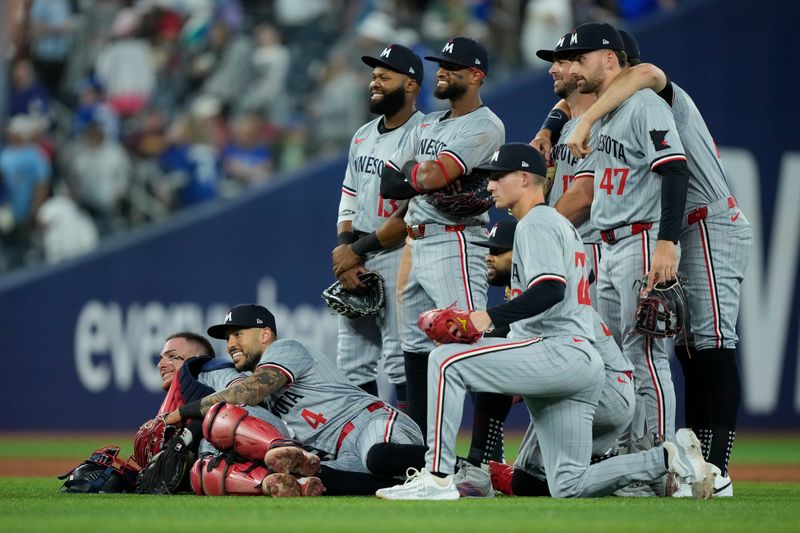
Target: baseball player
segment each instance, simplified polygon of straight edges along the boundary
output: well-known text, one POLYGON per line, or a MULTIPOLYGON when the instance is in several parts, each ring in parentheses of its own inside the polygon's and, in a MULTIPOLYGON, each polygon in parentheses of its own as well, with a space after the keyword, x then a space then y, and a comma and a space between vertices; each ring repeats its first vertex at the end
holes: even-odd
MULTIPOLYGON (((169 336, 166 340, 159 357, 159 361, 157 365, 162 381, 161 387, 165 392, 169 390, 174 377, 186 361, 191 358, 201 355, 213 354, 214 350, 206 338, 191 332, 180 332, 169 336)), ((165 411, 159 411, 160 414, 165 411)))
MULTIPOLYGON (((689 175, 686 159, 671 111, 664 101, 651 92, 641 91, 601 122, 595 151, 577 165, 576 179, 592 178, 594 187, 591 214, 592 224, 600 229, 604 244, 598 284, 598 310, 620 343, 623 353, 633 363, 637 396, 637 409, 643 409, 647 432, 657 439, 671 438, 675 430, 675 394, 664 340, 642 336, 634 331, 635 311, 640 292, 648 292, 655 283, 675 279, 679 250, 678 243, 689 175), (647 274, 647 283, 644 287, 638 282, 647 274)), ((599 23, 586 23, 576 28, 569 38, 568 48, 574 56, 570 71, 582 93, 601 95, 626 64, 622 39, 611 25, 599 23)), ((638 440, 647 434, 635 424, 631 432, 631 440, 638 440)))
POLYGON ((453 305, 469 309, 485 306, 487 286, 486 253, 473 242, 485 238, 488 215, 454 216, 446 214, 432 206, 427 194, 450 186, 458 189, 458 180, 468 175, 476 165, 487 161, 504 140, 505 130, 499 118, 481 103, 480 88, 489 70, 488 54, 483 45, 469 38, 455 37, 447 42, 439 55, 425 58, 439 64, 434 96, 450 102, 450 110, 430 113, 405 135, 399 147, 387 162, 381 175, 381 196, 393 199, 410 199, 406 220, 412 267, 403 286, 398 287, 402 349, 404 353, 409 413, 424 431, 425 426, 427 359, 433 344, 416 326, 417 317, 425 310, 453 305))
MULTIPOLYGON (((548 195, 548 205, 555 207, 563 214, 571 210, 568 204, 572 198, 591 198, 593 186, 592 180, 583 179, 579 181, 575 179, 575 169, 579 160, 570 153, 565 141, 571 131, 580 120, 581 114, 594 102, 594 96, 590 94, 583 94, 578 91, 576 81, 569 73, 572 61, 568 53, 563 51, 568 45, 570 34, 566 34, 557 43, 553 50, 538 50, 536 53, 539 58, 552 63, 549 72, 554 79, 554 93, 565 101, 569 109, 571 118, 562 126, 557 143, 550 149, 550 160, 555 169, 554 179, 548 195), (567 196, 561 206, 557 206, 571 186, 575 188, 572 195, 567 196)), ((589 267, 590 295, 593 303, 597 302, 596 288, 601 256, 601 239, 599 231, 591 224, 589 208, 585 208, 579 215, 570 219, 575 224, 583 241, 589 267)), ((591 130, 596 133, 597 128, 591 130)))
POLYGON ((218 403, 255 405, 266 401, 270 411, 284 422, 295 440, 324 458, 320 478, 325 485, 327 494, 364 494, 391 483, 390 477, 404 473, 407 467, 421 464, 425 449, 419 429, 409 417, 352 384, 326 356, 294 340, 277 338, 275 317, 264 307, 252 303, 231 307, 224 322, 209 328, 209 336, 227 340, 229 354, 237 371, 253 371, 252 375, 226 389, 186 404, 166 416, 166 422, 174 424, 183 419, 201 419, 218 403))
POLYGON ((577 157, 588 155, 592 141, 587 138, 587 130, 641 89, 652 89, 670 106, 684 147, 690 172, 685 212, 680 233, 681 257, 679 269, 689 279, 685 285, 690 311, 690 331, 688 347, 679 338, 674 349, 682 365, 685 381, 686 423, 697 433, 708 461, 720 468, 721 474, 716 480, 715 496, 731 496, 733 491, 727 468, 733 444, 741 394, 741 386, 735 351, 738 340, 735 329, 740 299, 740 287, 751 254, 752 228, 731 194, 717 148, 701 114, 688 94, 653 64, 641 64, 638 44, 630 34, 620 32, 625 41, 630 69, 620 75, 586 113, 580 125, 566 141, 577 157))
POLYGON ((383 365, 389 381, 395 386, 398 408, 406 410, 405 372, 397 324, 396 282, 405 234, 404 223, 399 226, 401 231, 391 243, 381 243, 376 231, 407 202, 383 198, 380 194, 380 172, 406 132, 418 124, 423 115, 414 107, 424 76, 421 58, 405 46, 390 44, 377 57, 363 56, 361 61, 373 68, 370 86, 369 110, 380 116, 361 127, 353 136, 341 196, 337 226, 339 245, 334 252, 334 269, 341 268, 341 263, 355 256, 355 265, 337 276, 346 288, 357 290, 363 285, 357 275, 368 270, 378 272, 384 280, 384 289, 391 297, 386 299, 384 311, 377 316, 358 319, 340 317, 337 358, 337 366, 354 383, 370 394, 378 395, 376 378, 378 361, 383 355, 383 365))
POLYGON ((522 142, 502 145, 485 169, 492 172, 489 188, 498 208, 508 208, 518 223, 515 233, 511 279, 513 299, 490 309, 465 312, 461 331, 478 332, 511 324, 509 339, 483 338, 471 345, 445 344, 431 352, 429 377, 428 448, 425 468, 410 475, 405 484, 377 491, 377 496, 388 499, 455 499, 459 497, 452 474, 455 461, 455 442, 466 390, 523 395, 530 412, 539 442, 549 490, 554 497, 580 497, 603 496, 635 480, 651 480, 670 471, 695 483, 698 496, 709 496, 713 482, 709 465, 702 460, 699 443, 690 430, 680 430, 676 442, 669 442, 645 452, 615 457, 590 465, 592 446, 592 422, 604 383, 603 360, 593 345, 592 309, 589 301, 583 245, 572 223, 544 203, 546 162, 536 149, 522 142))

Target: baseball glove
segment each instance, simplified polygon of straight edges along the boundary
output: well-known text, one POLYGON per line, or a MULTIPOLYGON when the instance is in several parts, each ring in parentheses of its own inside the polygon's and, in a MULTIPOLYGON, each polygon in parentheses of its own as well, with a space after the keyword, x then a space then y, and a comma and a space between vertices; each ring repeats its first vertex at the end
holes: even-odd
POLYGON ((141 465, 146 465, 152 460, 154 456, 164 449, 164 444, 175 436, 178 428, 174 426, 170 426, 165 423, 163 415, 159 415, 155 418, 147 421, 138 430, 134 440, 134 456, 137 463, 141 465))
POLYGON ((138 474, 136 492, 144 494, 174 494, 191 490, 189 476, 190 471, 195 460, 195 455, 191 448, 192 434, 187 428, 164 445, 164 449, 155 456, 138 474))
MULTIPOLYGON (((687 310, 685 294, 682 285, 686 280, 680 276, 669 282, 656 284, 648 294, 640 296, 637 307, 635 327, 638 332, 648 337, 661 338, 673 337, 684 332, 687 315, 687 310)), ((643 288, 647 283, 646 275, 642 281, 643 288)))
POLYGON ((438 210, 446 214, 457 217, 477 216, 487 211, 495 205, 487 188, 488 182, 488 173, 482 172, 475 172, 459 179, 461 186, 460 192, 450 194, 443 189, 429 194, 429 202, 438 210))
POLYGON ((482 337, 482 333, 475 328, 469 317, 470 312, 452 308, 434 309, 425 312, 420 315, 417 322, 420 329, 431 339, 442 344, 453 343, 472 343, 482 337))
POLYGON ((352 319, 363 318, 377 314, 385 304, 384 286, 382 277, 377 272, 366 272, 359 274, 359 278, 367 287, 366 292, 354 293, 344 289, 341 282, 337 281, 323 291, 321 296, 328 307, 340 314, 352 319))
POLYGON ((131 456, 126 463, 118 458, 120 448, 114 445, 95 450, 89 458, 66 474, 57 477, 58 479, 65 480, 59 492, 76 493, 118 493, 131 492, 135 489, 137 475, 139 468, 131 456))

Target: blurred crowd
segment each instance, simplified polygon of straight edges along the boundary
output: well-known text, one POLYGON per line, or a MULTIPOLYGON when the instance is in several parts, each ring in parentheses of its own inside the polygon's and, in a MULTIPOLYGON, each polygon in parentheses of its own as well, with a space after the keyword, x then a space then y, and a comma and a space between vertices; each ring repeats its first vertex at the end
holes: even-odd
MULTIPOLYGON (((492 53, 492 85, 521 70, 547 67, 532 52, 549 46, 574 26, 590 19, 620 24, 672 7, 676 0, 84 0, 3 0, 1 10, 7 29, 3 123, 4 135, 0 144, 0 273, 43 261, 53 263, 85 253, 108 236, 163 219, 182 209, 215 199, 235 196, 304 165, 309 159, 334 154, 346 147, 354 131, 369 118, 366 103, 369 69, 359 62, 361 55, 378 53, 387 42, 402 43, 423 55, 438 50, 451 35, 466 35, 484 42, 492 53)), ((439 105, 424 89, 418 107, 428 112, 439 105)), ((433 80, 434 68, 429 68, 425 78, 433 80)))

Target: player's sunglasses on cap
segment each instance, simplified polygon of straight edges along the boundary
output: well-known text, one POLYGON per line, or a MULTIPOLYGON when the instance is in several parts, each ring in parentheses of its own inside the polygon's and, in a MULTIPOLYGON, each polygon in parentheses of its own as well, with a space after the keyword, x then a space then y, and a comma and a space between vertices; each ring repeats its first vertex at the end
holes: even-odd
POLYGON ((475 167, 476 169, 491 172, 490 179, 498 179, 500 173, 507 173, 517 171, 523 171, 542 176, 546 176, 547 166, 544 157, 534 148, 526 143, 515 142, 502 145, 494 154, 488 163, 475 167))
POLYGON ((424 77, 424 71, 421 58, 415 53, 407 47, 397 44, 390 44, 382 51, 378 57, 366 56, 361 57, 362 62, 371 67, 383 67, 401 74, 407 75, 417 82, 418 86, 422 84, 424 77))
POLYGON ((453 37, 444 46, 439 55, 431 56, 425 56, 426 60, 432 61, 437 63, 446 70, 460 70, 466 68, 474 68, 488 75, 489 65, 488 52, 482 44, 472 39, 464 37, 453 37))
POLYGON ((511 219, 498 221, 489 233, 489 238, 484 241, 480 241, 473 243, 479 246, 489 248, 492 255, 497 255, 509 251, 513 249, 514 233, 518 221, 511 219))
POLYGON ((210 337, 226 340, 229 329, 265 328, 268 327, 277 335, 276 325, 274 316, 269 310, 262 306, 254 304, 242 304, 230 308, 225 318, 224 323, 215 325, 208 328, 207 332, 210 337))
POLYGON ((611 24, 596 22, 589 22, 580 25, 572 32, 566 36, 562 51, 568 51, 572 53, 579 53, 605 49, 620 51, 624 51, 624 45, 623 40, 618 31, 611 24))

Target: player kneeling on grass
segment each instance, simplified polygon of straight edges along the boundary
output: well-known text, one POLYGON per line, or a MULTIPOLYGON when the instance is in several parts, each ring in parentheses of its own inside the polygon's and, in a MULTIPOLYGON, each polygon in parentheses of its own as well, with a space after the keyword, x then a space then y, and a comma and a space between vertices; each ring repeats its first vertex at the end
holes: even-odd
MULTIPOLYGON (((420 430, 409 417, 353 385, 328 357, 294 340, 278 339, 274 316, 263 306, 247 304, 232 307, 223 323, 209 328, 209 336, 227 340, 229 354, 237 371, 252 371, 252 375, 220 391, 188 403, 166 415, 165 422, 174 424, 186 419, 202 419, 212 435, 218 421, 210 421, 220 401, 229 404, 266 405, 291 431, 296 442, 324 458, 319 475, 329 495, 366 494, 395 483, 394 476, 402 475, 409 466, 422 466, 425 451, 420 430)), ((304 468, 310 462, 309 454, 293 446, 274 446, 267 441, 277 437, 249 427, 260 434, 256 436, 230 434, 230 428, 238 427, 234 419, 223 421, 225 438, 248 445, 256 456, 266 449, 270 460, 282 464, 291 471, 304 468)), ((235 418, 243 415, 231 412, 230 416, 235 418)), ((227 419, 229 407, 224 414, 227 419)))
POLYGON ((714 485, 711 467, 703 460, 698 440, 690 430, 678 431, 675 440, 641 453, 615 457, 590 465, 592 450, 592 422, 604 383, 603 360, 593 345, 594 335, 583 244, 573 225, 544 202, 546 162, 530 144, 512 143, 503 145, 484 169, 492 172, 489 188, 497 208, 509 210, 518 221, 512 255, 512 300, 486 310, 468 312, 451 309, 435 310, 422 314, 418 324, 433 339, 444 344, 431 353, 428 377, 428 421, 426 467, 410 476, 404 484, 375 492, 384 499, 459 499, 454 477, 456 432, 460 426, 465 390, 520 395, 524 398, 536 428, 549 490, 553 497, 602 497, 635 481, 651 481, 669 472, 693 484, 695 497, 709 498, 714 485), (484 331, 511 323, 509 339, 481 338, 484 331))

